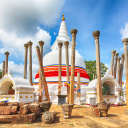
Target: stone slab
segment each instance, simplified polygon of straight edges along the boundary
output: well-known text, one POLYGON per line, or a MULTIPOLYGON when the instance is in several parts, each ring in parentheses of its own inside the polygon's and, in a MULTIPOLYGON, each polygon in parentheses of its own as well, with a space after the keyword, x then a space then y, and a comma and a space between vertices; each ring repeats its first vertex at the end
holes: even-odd
POLYGON ((0 123, 11 123, 12 119, 12 115, 0 115, 0 123))
POLYGON ((21 114, 13 115, 12 116, 12 123, 15 124, 20 124, 27 123, 31 123, 35 121, 35 113, 31 113, 33 114, 19 115, 21 114))
POLYGON ((0 115, 10 115, 11 113, 11 106, 0 106, 0 115))

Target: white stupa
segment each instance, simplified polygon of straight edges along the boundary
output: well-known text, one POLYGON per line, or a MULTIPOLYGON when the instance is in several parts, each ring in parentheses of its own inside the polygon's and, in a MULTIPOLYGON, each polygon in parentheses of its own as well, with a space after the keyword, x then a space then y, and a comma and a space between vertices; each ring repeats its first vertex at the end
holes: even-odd
MULTIPOLYGON (((65 50, 64 41, 69 41, 69 73, 71 76, 71 48, 72 42, 70 42, 70 38, 68 35, 67 27, 65 21, 64 14, 61 23, 59 32, 57 37, 54 43, 51 48, 53 50, 47 54, 43 57, 43 63, 45 74, 46 79, 48 87, 50 98, 50 100, 54 103, 58 103, 58 96, 57 98, 58 92, 58 71, 59 57, 58 42, 62 42, 63 43, 62 50, 62 61, 61 76, 62 84, 67 81, 66 72, 66 61, 65 50)), ((89 76, 86 72, 85 65, 85 63, 82 57, 78 52, 76 49, 75 54, 75 84, 77 84, 77 74, 79 71, 81 79, 81 102, 86 102, 85 97, 85 88, 88 84, 90 80, 89 81, 89 76)), ((39 83, 39 70, 35 77, 35 85, 38 85, 39 83)), ((61 94, 67 94, 67 87, 63 86, 65 87, 61 87, 61 94)), ((75 95, 74 101, 76 104, 76 96, 77 92, 75 92, 74 97, 75 95)), ((37 87, 38 89, 38 86, 37 87)))

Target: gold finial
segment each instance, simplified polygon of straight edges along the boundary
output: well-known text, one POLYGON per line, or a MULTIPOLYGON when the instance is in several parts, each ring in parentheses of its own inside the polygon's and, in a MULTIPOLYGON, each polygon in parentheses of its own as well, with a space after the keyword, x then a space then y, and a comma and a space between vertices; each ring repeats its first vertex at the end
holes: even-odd
POLYGON ((64 15, 63 13, 62 21, 65 21, 64 15))

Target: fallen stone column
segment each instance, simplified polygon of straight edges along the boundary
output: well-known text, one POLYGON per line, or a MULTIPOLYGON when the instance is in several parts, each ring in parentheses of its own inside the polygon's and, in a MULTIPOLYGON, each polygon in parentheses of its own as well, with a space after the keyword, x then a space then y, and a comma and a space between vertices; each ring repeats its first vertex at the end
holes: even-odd
MULTIPOLYGON (((40 52, 42 59, 42 67, 43 65, 43 48, 44 42, 43 41, 39 41, 40 48, 40 52)), ((42 89, 43 88, 42 81, 42 75, 40 69, 39 72, 39 89, 42 89)), ((41 90, 39 98, 39 102, 42 102, 42 97, 43 95, 41 90)))
POLYGON ((49 94, 48 90, 45 76, 44 71, 43 65, 42 64, 42 60, 40 52, 39 46, 36 46, 37 53, 39 62, 39 64, 42 76, 42 79, 44 87, 45 95, 48 101, 50 101, 49 94))

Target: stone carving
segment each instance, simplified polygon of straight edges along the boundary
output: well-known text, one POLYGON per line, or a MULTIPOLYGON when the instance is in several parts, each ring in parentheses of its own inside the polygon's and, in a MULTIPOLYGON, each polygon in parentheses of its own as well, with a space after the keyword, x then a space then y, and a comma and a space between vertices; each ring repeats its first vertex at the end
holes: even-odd
POLYGON ((56 112, 52 112, 46 111, 42 116, 42 122, 44 122, 46 124, 50 124, 54 121, 55 113, 56 112))
POLYGON ((65 120, 66 119, 67 119, 71 117, 72 110, 73 108, 73 104, 63 104, 62 107, 63 112, 65 120))

